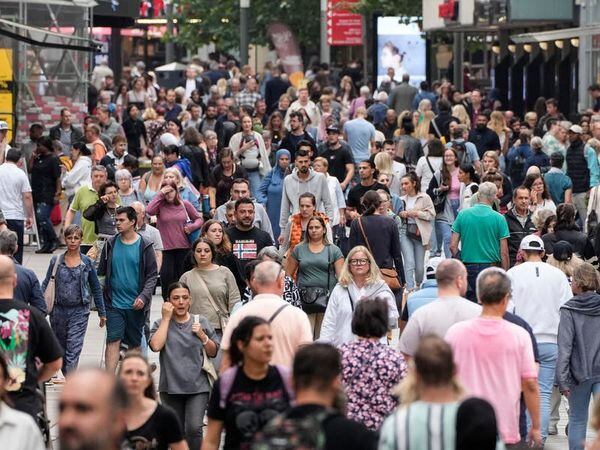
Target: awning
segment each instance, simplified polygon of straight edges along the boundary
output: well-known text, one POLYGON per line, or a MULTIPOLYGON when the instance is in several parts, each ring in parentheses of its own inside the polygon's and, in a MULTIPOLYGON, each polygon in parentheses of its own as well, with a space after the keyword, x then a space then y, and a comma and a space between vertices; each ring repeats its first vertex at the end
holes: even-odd
POLYGON ((542 42, 569 39, 592 35, 600 34, 600 25, 592 25, 583 27, 567 28, 541 32, 518 34, 510 37, 514 43, 519 44, 542 42))
POLYGON ((32 45, 54 48, 89 52, 90 51, 95 52, 100 50, 102 46, 101 42, 79 36, 64 34, 40 28, 30 26, 4 19, 0 19, 0 34, 32 45))

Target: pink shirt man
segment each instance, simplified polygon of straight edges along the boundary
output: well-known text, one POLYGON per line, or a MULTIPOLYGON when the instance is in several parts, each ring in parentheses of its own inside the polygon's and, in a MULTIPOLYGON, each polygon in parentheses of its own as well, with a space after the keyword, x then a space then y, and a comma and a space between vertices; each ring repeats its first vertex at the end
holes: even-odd
POLYGON ((519 405, 522 379, 537 378, 537 368, 535 364, 531 338, 525 330, 505 320, 485 317, 484 316, 454 324, 447 332, 446 339, 453 349, 459 379, 470 394, 488 400, 494 406, 502 440, 509 445, 520 442, 519 423, 519 405))

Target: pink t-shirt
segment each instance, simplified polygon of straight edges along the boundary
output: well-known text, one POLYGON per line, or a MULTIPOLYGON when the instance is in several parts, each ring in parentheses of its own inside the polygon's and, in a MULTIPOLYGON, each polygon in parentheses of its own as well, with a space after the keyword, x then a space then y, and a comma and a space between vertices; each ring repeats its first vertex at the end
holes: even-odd
POLYGON ((451 172, 451 184, 450 189, 448 192, 448 198, 452 200, 456 200, 460 199, 460 182, 458 178, 459 169, 457 168, 451 172))
POLYGON ((537 378, 537 371, 530 337, 524 329, 505 320, 478 317, 453 325, 447 332, 446 339, 453 348, 458 378, 471 395, 480 397, 488 401, 494 406, 501 436, 505 443, 512 444, 520 442, 519 423, 519 405, 522 379, 537 378))

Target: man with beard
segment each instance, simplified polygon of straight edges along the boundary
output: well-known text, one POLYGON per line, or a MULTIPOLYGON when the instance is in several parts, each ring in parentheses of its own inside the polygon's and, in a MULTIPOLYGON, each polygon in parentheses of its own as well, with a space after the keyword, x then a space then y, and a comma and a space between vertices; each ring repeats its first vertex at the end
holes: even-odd
POLYGON ((335 176, 339 181, 343 192, 349 185, 354 175, 355 168, 351 150, 347 143, 340 141, 340 131, 337 125, 332 125, 326 128, 327 140, 318 146, 318 156, 323 157, 329 162, 328 169, 329 175, 335 176))
POLYGON ((87 369, 79 371, 68 377, 61 394, 59 407, 60 413, 58 422, 60 445, 61 450, 119 450, 126 430, 126 421, 125 412, 128 402, 127 393, 119 381, 109 373, 98 369, 87 369))
POLYGON ((394 109, 388 109, 386 112, 385 119, 375 128, 380 131, 384 134, 386 140, 392 140, 394 136, 394 132, 396 131, 397 127, 397 115, 394 109))
POLYGON ((217 106, 215 102, 209 101, 206 108, 205 116, 200 123, 198 127, 200 132, 204 135, 204 132, 209 130, 214 131, 217 120, 217 106))
POLYGON ((295 160, 295 154, 299 147, 299 143, 302 141, 309 141, 314 143, 314 140, 309 133, 305 131, 305 126, 303 114, 297 111, 289 114, 289 121, 290 133, 287 133, 281 142, 279 148, 287 149, 291 154, 291 159, 295 160))
POLYGON ((265 247, 273 245, 273 241, 270 235, 254 226, 254 216, 255 212, 254 203, 250 198, 241 198, 235 202, 235 210, 234 214, 235 220, 235 225, 227 229, 226 232, 231 242, 233 251, 239 260, 243 271, 249 262, 256 259, 259 252, 265 247))
POLYGON ((487 126, 489 119, 489 114, 486 112, 481 112, 476 118, 475 128, 470 131, 468 140, 476 146, 480 159, 482 159, 485 152, 489 150, 494 150, 499 151, 501 147, 498 134, 489 128, 487 126))

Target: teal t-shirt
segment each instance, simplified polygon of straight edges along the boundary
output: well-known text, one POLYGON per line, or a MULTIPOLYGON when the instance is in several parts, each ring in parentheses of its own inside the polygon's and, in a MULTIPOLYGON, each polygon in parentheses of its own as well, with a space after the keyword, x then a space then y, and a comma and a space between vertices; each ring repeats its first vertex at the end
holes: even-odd
POLYGON ((501 262, 500 243, 501 239, 508 238, 510 234, 505 218, 500 214, 496 212, 489 206, 481 203, 478 203, 470 208, 460 211, 452 226, 452 231, 460 234, 461 246, 461 260, 466 263, 496 263, 501 262))
POLYGON ((548 173, 545 174, 544 179, 549 192, 554 203, 557 205, 564 203, 565 197, 565 191, 572 188, 572 181, 570 177, 565 174, 561 171, 555 171, 551 169, 548 173))
POLYGON ((140 236, 133 244, 126 244, 121 241, 120 236, 115 239, 111 262, 112 267, 111 276, 112 306, 119 309, 132 309, 133 304, 139 293, 140 265, 140 252, 141 240, 140 236))
POLYGON ((325 289, 333 289, 337 281, 333 265, 338 259, 343 258, 343 254, 337 246, 332 244, 326 245, 320 253, 312 253, 306 243, 301 243, 296 246, 292 252, 292 256, 298 261, 298 274, 297 281, 298 287, 317 287, 325 289), (329 287, 327 285, 328 267, 330 271, 329 278, 329 287))

